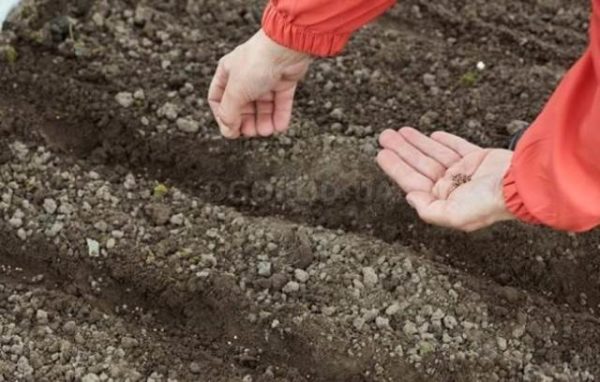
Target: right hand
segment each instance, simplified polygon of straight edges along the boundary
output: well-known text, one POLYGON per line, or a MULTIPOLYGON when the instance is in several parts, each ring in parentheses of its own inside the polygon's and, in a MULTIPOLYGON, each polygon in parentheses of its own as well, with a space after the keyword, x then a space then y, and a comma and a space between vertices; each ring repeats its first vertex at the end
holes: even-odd
POLYGON ((241 137, 269 136, 275 133, 286 131, 289 126, 297 83, 304 77, 312 60, 308 55, 289 49, 274 42, 261 30, 254 36, 221 59, 209 89, 208 100, 213 114, 224 137, 231 139, 241 137))
POLYGON ((471 232, 501 221, 515 219, 506 206, 503 193, 503 179, 510 165, 513 152, 501 149, 484 149, 454 135, 442 132, 436 132, 429 137, 412 128, 403 128, 398 131, 387 130, 382 133, 379 140, 383 148, 377 158, 379 166, 405 191, 408 203, 417 210, 420 217, 428 223, 471 232))

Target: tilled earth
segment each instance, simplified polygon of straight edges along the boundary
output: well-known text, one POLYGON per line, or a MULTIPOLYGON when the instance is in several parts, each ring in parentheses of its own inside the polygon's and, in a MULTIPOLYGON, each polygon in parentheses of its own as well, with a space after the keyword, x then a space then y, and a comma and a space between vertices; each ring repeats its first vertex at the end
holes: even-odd
POLYGON ((585 48, 589 4, 564 0, 508 1, 406 0, 354 38, 345 56, 317 62, 298 95, 294 126, 288 134, 271 139, 230 142, 219 138, 204 98, 217 59, 259 27, 262 2, 198 0, 28 0, 0 37, 0 381, 593 381, 600 377, 600 234, 567 235, 513 223, 469 235, 424 226, 373 163, 378 132, 411 124, 426 132, 442 129, 461 135, 483 146, 506 145, 511 130, 532 121, 564 72, 585 48))

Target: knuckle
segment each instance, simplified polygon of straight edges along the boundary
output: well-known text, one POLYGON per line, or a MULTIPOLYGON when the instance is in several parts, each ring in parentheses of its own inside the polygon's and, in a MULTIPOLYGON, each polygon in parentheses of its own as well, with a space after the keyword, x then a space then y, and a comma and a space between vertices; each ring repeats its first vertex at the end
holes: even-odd
POLYGON ((423 156, 419 156, 418 161, 419 165, 423 168, 424 172, 430 177, 434 179, 438 179, 442 177, 443 173, 440 165, 436 162, 430 158, 423 156))
POLYGON ((440 179, 444 177, 446 172, 446 168, 441 165, 437 163, 434 163, 433 167, 433 171, 432 171, 436 179, 440 179))
POLYGON ((408 138, 412 138, 416 136, 414 129, 413 129, 409 127, 401 127, 403 128, 399 129, 399 133, 400 133, 408 138))
POLYGON ((444 136, 445 133, 442 131, 434 131, 436 132, 431 133, 430 137, 434 139, 437 139, 443 136, 444 136))
POLYGON ((384 141, 388 140, 394 133, 394 131, 390 129, 387 129, 380 133, 378 140, 380 144, 380 145, 384 143, 384 141))

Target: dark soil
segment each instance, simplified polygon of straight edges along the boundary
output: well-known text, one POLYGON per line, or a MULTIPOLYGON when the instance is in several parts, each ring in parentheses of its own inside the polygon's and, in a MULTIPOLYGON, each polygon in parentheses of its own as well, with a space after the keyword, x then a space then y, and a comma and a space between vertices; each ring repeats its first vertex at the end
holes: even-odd
POLYGON ((223 381, 528 380, 542 380, 542 374, 560 380, 587 380, 588 376, 600 377, 600 233, 572 235, 511 223, 468 235, 424 225, 373 163, 378 132, 411 124, 425 132, 446 130, 485 146, 507 146, 510 136, 506 126, 513 120, 532 121, 563 74, 585 47, 588 6, 565 1, 403 1, 376 24, 357 34, 344 56, 316 62, 298 96, 291 133, 271 139, 229 142, 219 137, 204 99, 217 59, 259 27, 261 4, 237 1, 68 1, 33 0, 10 25, 3 38, 18 54, 16 62, 0 62, 0 164, 11 177, 0 184, 8 189, 21 171, 45 186, 20 188, 21 197, 39 206, 47 198, 83 190, 92 181, 83 174, 95 171, 121 199, 119 206, 92 202, 92 212, 82 210, 58 241, 36 231, 21 241, 10 224, 13 209, 3 211, 6 222, 0 225, 0 263, 22 270, 1 281, 17 294, 36 287, 48 300, 49 310, 59 318, 80 304, 105 313, 101 327, 117 339, 127 330, 143 339, 128 360, 145 379, 154 373, 184 380, 223 381), (381 276, 377 289, 355 301, 346 295, 362 266, 385 268, 378 258, 387 252, 386 261, 407 253, 436 281, 438 276, 465 291, 460 300, 439 296, 457 317, 471 317, 460 311, 484 304, 490 324, 473 343, 476 355, 467 357, 441 345, 428 355, 421 345, 419 356, 391 354, 396 345, 411 342, 403 321, 419 314, 391 315, 389 332, 357 329, 356 312, 375 301, 385 304, 401 300, 403 285, 381 276), (158 182, 185 195, 182 200, 172 195, 163 202, 174 212, 180 211, 193 223, 185 229, 153 227, 149 238, 119 240, 118 255, 99 259, 87 257, 85 242, 100 219, 111 223, 120 212, 132 221, 120 225, 127 235, 152 221, 139 207, 149 203, 143 192, 130 197, 122 182, 130 174, 150 189, 158 182), (273 287, 275 275, 265 280, 255 273, 265 251, 254 228, 274 237, 281 253, 271 261, 287 282, 297 269, 309 270, 311 285, 292 298, 273 287), (39 145, 48 148, 55 159, 51 172, 15 169, 14 141, 23 142, 33 153, 39 145), (218 262, 208 278, 188 279, 179 251, 190 246, 215 254, 218 262), (168 101, 201 124, 198 134, 182 133, 159 112, 168 101), (144 90, 131 107, 123 108, 114 99, 119 92, 133 92, 144 90), (338 241, 351 258, 332 263, 324 260, 338 241), (337 306, 349 316, 321 314, 321 306, 337 306), (60 172, 74 173, 77 183, 61 186, 60 172), (211 228, 219 232, 217 247, 201 247, 212 240, 211 228), (102 290, 95 290, 89 280, 103 277, 102 290), (28 280, 41 273, 45 282, 32 285, 28 280), (565 364, 572 373, 560 374, 556 366, 565 364), (334 278, 317 278, 324 268, 334 278), (120 310, 123 305, 140 308, 135 312, 120 310), (497 337, 509 338, 508 351, 497 337), (485 71, 475 68, 480 60, 486 64, 485 71), (236 225, 240 218, 253 228, 236 225))

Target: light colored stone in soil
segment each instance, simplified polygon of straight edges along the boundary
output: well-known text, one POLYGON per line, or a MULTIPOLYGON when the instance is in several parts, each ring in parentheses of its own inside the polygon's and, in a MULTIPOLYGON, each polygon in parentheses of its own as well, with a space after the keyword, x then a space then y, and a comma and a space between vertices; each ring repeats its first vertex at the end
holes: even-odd
POLYGON ((507 350, 507 341, 505 338, 501 337, 497 337, 497 343, 500 350, 503 351, 507 350))
POLYGON ((134 101, 133 95, 129 92, 120 92, 115 96, 115 100, 116 100, 118 104, 125 108, 129 108, 133 105, 134 101))
POLYGON ((31 376, 34 370, 30 364, 28 359, 24 356, 21 356, 17 362, 17 369, 20 374, 24 376, 31 376))
POLYGON ((99 257, 100 255, 100 246, 98 242, 96 240, 88 238, 86 240, 88 251, 88 256, 93 257, 99 257))
POLYGON ((81 382, 100 382, 101 380, 99 376, 98 375, 93 373, 88 373, 90 374, 86 374, 81 380, 81 382))
POLYGON ((457 322, 456 318, 450 315, 449 315, 445 317, 444 316, 443 322, 445 327, 449 329, 452 329, 456 327, 458 323, 457 322))
POLYGON ((49 229, 45 231, 46 236, 51 237, 56 237, 60 232, 63 229, 64 225, 64 224, 58 221, 53 224, 52 225, 49 229))
POLYGON ((362 330, 366 322, 364 318, 362 317, 356 317, 353 321, 353 325, 356 330, 362 330))
POLYGON ((157 114, 159 117, 163 117, 169 120, 170 121, 174 121, 177 119, 179 111, 178 112, 178 107, 172 103, 168 102, 158 109, 157 114))
POLYGON ((53 214, 57 211, 58 207, 56 201, 50 198, 48 198, 44 200, 43 205, 44 210, 49 214, 53 214))
POLYGON ((171 216, 170 221, 171 224, 179 226, 184 224, 184 217, 182 213, 171 216))
POLYGON ((73 334, 75 333, 77 329, 77 325, 75 321, 67 321, 63 326, 63 330, 68 334, 73 334))
POLYGON ((308 272, 305 271, 301 269, 296 269, 294 272, 296 280, 297 280, 302 283, 303 283, 307 282, 310 276, 309 276, 308 272))
POLYGON ((272 266, 271 262, 262 261, 257 263, 257 271, 258 275, 263 277, 267 277, 271 276, 272 266))
POLYGON ((392 316, 396 314, 400 311, 400 304, 396 302, 395 302, 388 307, 385 312, 387 316, 392 316))
POLYGON ((362 269, 363 279, 363 284, 368 287, 371 288, 378 284, 378 276, 373 267, 365 267, 362 269))
POLYGON ((36 319, 39 324, 47 324, 48 322, 48 314, 46 311, 39 309, 36 313, 36 319))
POLYGON ((285 293, 294 293, 299 291, 300 287, 299 283, 294 281, 290 281, 284 286, 283 291, 285 293))
POLYGON ((380 329, 389 329, 390 327, 390 323, 389 318, 378 316, 375 320, 376 326, 380 329))
POLYGON ((199 131, 199 127, 200 127, 198 122, 188 117, 189 118, 181 118, 177 119, 176 124, 179 130, 188 133, 196 133, 199 131))
POLYGON ((403 332, 408 336, 411 336, 417 334, 418 332, 418 330, 416 326, 413 322, 409 321, 408 321, 404 324, 403 328, 403 332))
POLYGON ((137 89, 133 95, 134 99, 143 100, 145 99, 145 93, 143 89, 137 89))
POLYGON ((14 217, 9 220, 9 225, 10 225, 15 228, 18 228, 22 226, 23 224, 23 220, 20 218, 14 217))

